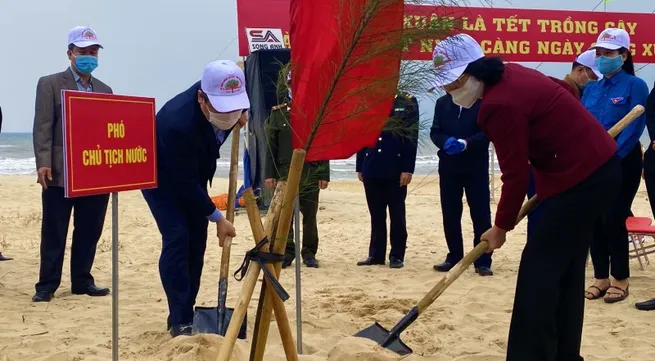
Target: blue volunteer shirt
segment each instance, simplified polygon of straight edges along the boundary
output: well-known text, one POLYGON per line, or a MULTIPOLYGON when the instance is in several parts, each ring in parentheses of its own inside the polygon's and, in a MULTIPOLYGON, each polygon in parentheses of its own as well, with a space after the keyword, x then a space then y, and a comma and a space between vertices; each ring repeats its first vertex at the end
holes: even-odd
MULTIPOLYGON (((608 130, 624 117, 637 105, 645 106, 649 91, 646 82, 640 78, 629 74, 622 70, 610 78, 603 78, 596 82, 590 82, 584 90, 581 101, 590 113, 608 130)), ((616 139, 618 149, 616 154, 621 158, 625 157, 629 152, 633 150, 645 128, 645 113, 624 129, 616 139)))

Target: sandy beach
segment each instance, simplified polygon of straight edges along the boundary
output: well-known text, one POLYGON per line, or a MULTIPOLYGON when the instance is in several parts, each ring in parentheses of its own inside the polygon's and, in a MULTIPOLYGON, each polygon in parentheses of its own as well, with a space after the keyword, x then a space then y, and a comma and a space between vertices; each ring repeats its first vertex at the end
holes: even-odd
MULTIPOLYGON (((302 268, 303 350, 300 360, 361 361, 399 360, 398 356, 378 350, 365 340, 348 336, 377 321, 390 329, 443 275, 432 271, 432 265, 443 260, 447 252, 443 232, 437 179, 416 176, 409 188, 410 194, 407 199, 408 245, 405 269, 392 270, 385 266, 357 267, 355 263, 366 256, 370 226, 362 184, 357 181, 335 181, 320 195, 319 226, 320 240, 318 258, 321 269, 302 268)), ((40 189, 33 176, 0 176, 0 251, 16 260, 0 264, 0 361, 52 361, 111 360, 111 297, 94 298, 70 294, 69 272, 71 224, 62 284, 51 303, 32 303, 31 299, 38 276, 41 208, 40 189)), ((471 268, 457 280, 401 337, 415 352, 405 360, 446 361, 501 361, 505 359, 505 350, 519 260, 525 241, 524 223, 508 236, 508 243, 494 255, 494 278, 478 277, 471 268)), ((214 361, 223 338, 213 335, 171 338, 166 329, 167 306, 158 271, 158 259, 161 246, 160 234, 140 192, 125 192, 119 196, 120 254, 120 360, 187 361, 214 361)), ((635 310, 634 302, 655 297, 655 264, 642 272, 636 259, 631 261, 632 278, 629 297, 625 302, 609 305, 600 300, 587 302, 582 354, 586 360, 655 361, 655 313, 635 310)), ((198 305, 215 306, 221 252, 211 226, 198 305)), ((111 228, 110 205, 104 232, 99 243, 93 273, 98 285, 109 287, 111 283, 111 228)), ((244 253, 255 244, 244 212, 235 218, 238 237, 233 241, 231 272, 241 264, 244 253)), ((295 272, 293 267, 282 272, 281 282, 291 296, 286 306, 295 336, 295 272)), ((265 360, 270 361, 285 360, 276 325, 273 321, 265 360)), ((632 208, 635 215, 652 217, 643 183, 632 208)), ((238 341, 232 360, 247 360, 250 338, 238 341)), ((235 305, 242 284, 230 277, 228 306, 235 305)), ((248 311, 248 329, 252 332, 259 291, 258 286, 248 311)), ((472 240, 471 222, 465 207, 463 221, 465 239, 472 240)), ((227 179, 216 179, 211 194, 227 192, 227 179)), ((472 249, 472 241, 466 241, 465 250, 472 249)), ((591 283, 591 268, 589 264, 587 281, 591 283)))

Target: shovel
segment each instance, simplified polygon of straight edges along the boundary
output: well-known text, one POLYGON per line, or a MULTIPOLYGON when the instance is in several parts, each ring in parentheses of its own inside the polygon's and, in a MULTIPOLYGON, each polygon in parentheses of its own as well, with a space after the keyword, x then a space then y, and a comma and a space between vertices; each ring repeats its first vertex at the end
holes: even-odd
MULTIPOLYGON (((417 305, 410 310, 390 331, 385 328, 377 322, 365 329, 358 332, 353 336, 365 338, 375 341, 381 346, 386 348, 400 355, 405 355, 413 353, 412 349, 403 342, 400 338, 400 334, 417 319, 419 315, 427 309, 465 270, 469 268, 472 263, 488 250, 488 244, 486 241, 482 241, 450 270, 420 301, 417 305)), ((612 138, 616 137, 624 128, 637 118, 643 114, 645 110, 643 106, 638 105, 622 119, 613 126, 608 132, 612 138)), ((523 205, 518 215, 515 223, 517 224, 535 208, 539 203, 535 195, 523 205)))
MULTIPOLYGON (((218 290, 218 307, 206 307, 196 306, 194 314, 194 327, 198 333, 210 333, 222 335, 224 336, 233 313, 234 309, 226 307, 227 289, 227 279, 229 271, 229 263, 232 237, 227 237, 223 246, 222 251, 218 290)), ((240 124, 237 123, 232 132, 231 156, 230 165, 229 182, 226 219, 232 223, 234 222, 235 204, 238 173, 238 164, 240 129, 240 124)), ((238 338, 245 339, 247 330, 247 320, 245 316, 238 334, 238 338)))

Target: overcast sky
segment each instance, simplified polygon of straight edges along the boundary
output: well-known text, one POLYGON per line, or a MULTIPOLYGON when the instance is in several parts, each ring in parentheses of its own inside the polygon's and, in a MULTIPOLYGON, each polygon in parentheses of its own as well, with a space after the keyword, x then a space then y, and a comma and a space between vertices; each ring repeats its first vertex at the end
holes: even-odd
MULTIPOLYGON (((156 97, 158 107, 198 79, 205 64, 219 58, 239 60, 237 51, 236 0, 95 0, 83 2, 70 0, 36 0, 32 1, 0 0, 0 45, 2 52, 0 59, 0 105, 4 113, 3 132, 31 132, 33 122, 35 87, 40 76, 65 70, 68 65, 66 54, 68 30, 77 25, 89 25, 95 29, 105 49, 101 51, 98 68, 93 74, 112 87, 115 93, 156 97)), ((600 0, 495 0, 495 6, 503 7, 592 10, 600 0)), ((651 0, 615 0, 608 5, 608 11, 649 13, 655 10, 655 3, 651 0)), ((562 77, 571 64, 544 64, 538 69, 549 75, 562 77)), ((641 71, 638 75, 645 79, 651 88, 655 79, 655 64, 641 71)), ((603 11, 602 4, 596 11, 603 11)), ((531 67, 538 64, 526 63, 531 67)))

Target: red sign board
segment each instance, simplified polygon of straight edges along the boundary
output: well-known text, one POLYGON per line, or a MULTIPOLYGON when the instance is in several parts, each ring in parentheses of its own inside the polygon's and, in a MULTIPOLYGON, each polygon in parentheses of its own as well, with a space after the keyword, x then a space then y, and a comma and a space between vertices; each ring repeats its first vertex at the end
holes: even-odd
MULTIPOLYGON (((635 63, 655 63, 655 14, 626 13, 553 10, 512 9, 484 7, 459 7, 416 5, 406 5, 403 26, 407 28, 426 27, 434 18, 454 18, 457 25, 455 32, 466 32, 475 38, 481 45, 486 54, 502 56, 505 61, 519 62, 572 62, 576 55, 588 49, 595 41, 600 33, 607 27, 617 27, 625 29, 631 36, 631 49, 635 63)), ((246 29, 276 32, 281 31, 285 47, 290 48, 289 33, 290 29, 289 6, 290 0, 237 0, 239 39, 239 55, 249 56, 250 50, 246 29)), ((404 60, 431 60, 432 51, 438 39, 417 39, 412 41, 404 53, 404 60)), ((320 34, 315 34, 318 42, 321 38, 320 34)))
POLYGON ((65 197, 75 197, 157 187, 157 166, 155 112, 155 99, 151 98, 62 90, 62 102, 64 145, 65 197))

